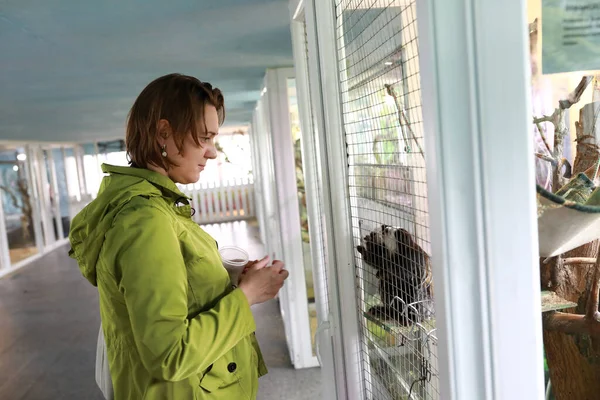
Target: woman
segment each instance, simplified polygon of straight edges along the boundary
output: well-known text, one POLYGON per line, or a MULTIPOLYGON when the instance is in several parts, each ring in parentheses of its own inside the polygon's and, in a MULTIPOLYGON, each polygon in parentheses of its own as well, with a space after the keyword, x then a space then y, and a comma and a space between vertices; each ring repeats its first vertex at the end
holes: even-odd
POLYGON ((223 96, 219 90, 192 77, 172 73, 152 81, 137 98, 128 117, 126 141, 131 167, 102 166, 108 176, 103 180, 98 197, 74 218, 70 234, 71 256, 76 259, 83 274, 99 291, 101 316, 114 392, 115 400, 149 399, 256 399, 258 376, 264 375, 266 370, 254 333, 256 326, 249 306, 274 298, 288 274, 279 260, 266 269, 267 259, 249 264, 237 288, 232 284, 222 264, 215 241, 192 221, 189 200, 177 187, 175 183, 188 184, 197 181, 208 160, 216 158, 214 139, 224 118, 223 96))

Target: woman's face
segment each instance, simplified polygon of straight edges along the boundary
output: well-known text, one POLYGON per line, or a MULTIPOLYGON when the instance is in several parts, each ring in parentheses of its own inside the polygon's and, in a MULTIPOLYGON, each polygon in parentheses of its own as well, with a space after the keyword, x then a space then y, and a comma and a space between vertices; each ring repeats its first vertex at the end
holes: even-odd
POLYGON ((172 165, 166 172, 167 176, 176 183, 185 184, 196 183, 199 179, 201 173, 209 159, 215 159, 217 156, 214 140, 218 133, 219 125, 219 121, 217 111, 215 107, 207 104, 204 113, 205 123, 200 122, 198 129, 200 147, 195 143, 191 134, 187 135, 183 145, 182 152, 179 152, 173 139, 173 135, 169 135, 166 139, 160 138, 162 144, 166 145, 167 159, 177 165, 172 165))

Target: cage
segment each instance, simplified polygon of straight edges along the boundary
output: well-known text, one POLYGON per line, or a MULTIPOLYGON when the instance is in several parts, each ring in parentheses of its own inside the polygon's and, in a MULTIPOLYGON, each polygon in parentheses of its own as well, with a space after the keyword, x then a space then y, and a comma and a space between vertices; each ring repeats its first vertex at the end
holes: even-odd
POLYGON ((402 398, 439 399, 437 359, 437 342, 431 273, 426 180, 421 105, 416 8, 416 1, 361 2, 346 0, 337 0, 335 6, 339 78, 344 130, 348 162, 348 190, 354 246, 358 251, 355 261, 361 337, 365 380, 371 383, 366 389, 368 397, 375 399, 393 399, 402 398))
MULTIPOLYGON (((526 99, 526 86, 517 71, 523 64, 520 32, 511 31, 493 19, 492 15, 517 16, 522 9, 481 6, 467 14, 457 0, 450 4, 424 0, 357 0, 291 1, 290 7, 296 26, 292 26, 296 74, 306 76, 314 129, 316 159, 320 161, 320 195, 324 237, 329 314, 328 337, 316 338, 321 350, 327 347, 334 362, 329 367, 322 363, 327 382, 336 382, 335 398, 378 399, 497 398, 517 391, 508 381, 519 380, 520 395, 540 393, 531 380, 541 369, 541 348, 526 343, 540 343, 536 323, 539 319, 539 293, 530 290, 536 275, 531 272, 535 235, 515 233, 505 215, 520 216, 519 221, 530 229, 535 223, 527 204, 532 204, 533 194, 521 175, 505 169, 498 150, 509 152, 504 140, 527 126, 525 117, 526 100, 507 102, 500 85, 526 99), (516 43, 510 61, 489 52, 492 37, 481 31, 477 14, 516 43), (501 66, 510 64, 511 84, 489 79, 501 66), (519 273, 516 297, 507 298, 511 274, 519 273), (515 320, 528 330, 521 337, 506 327, 515 320), (515 349, 507 347, 507 337, 516 340, 521 362, 516 363, 515 349), (510 124, 517 131, 498 135, 498 126, 510 124), (506 306, 523 307, 524 314, 509 315, 506 306), (502 185, 514 189, 509 200, 502 197, 502 185), (519 117, 507 122, 500 118, 507 111, 519 117), (308 48, 308 59, 296 48, 308 48), (485 135, 482 123, 496 135, 485 135), (435 286, 431 277, 434 269, 437 273, 435 286)), ((525 140, 519 138, 522 147, 514 151, 525 158, 525 140)), ((533 170, 520 157, 517 164, 524 171, 533 170)))
MULTIPOLYGON (((352 312, 356 313, 354 325, 359 334, 355 341, 343 339, 337 342, 326 337, 317 338, 317 343, 326 343, 332 361, 343 348, 347 358, 337 362, 361 375, 364 382, 347 389, 352 392, 364 391, 364 398, 438 398, 437 377, 437 342, 429 263, 422 266, 423 275, 419 282, 399 277, 411 269, 406 259, 396 254, 385 255, 391 282, 385 282, 377 268, 364 261, 358 250, 370 233, 380 231, 384 225, 396 232, 405 232, 412 242, 399 251, 410 257, 419 250, 429 260, 429 239, 419 77, 418 52, 414 2, 366 2, 336 1, 334 15, 336 30, 335 48, 339 64, 335 69, 340 91, 344 154, 347 178, 343 191, 350 206, 345 227, 351 234, 351 246, 328 246, 323 239, 335 236, 342 228, 337 220, 315 216, 309 223, 317 227, 316 238, 324 242, 317 256, 317 272, 322 279, 319 326, 326 327, 335 322, 340 330, 352 329, 352 312), (395 315, 375 315, 369 311, 388 308, 395 311, 395 315), (344 298, 344 304, 337 308, 328 296, 335 299, 344 298), (343 268, 346 263, 353 270, 351 275, 343 268), (339 282, 340 274, 347 284, 339 282), (350 283, 348 276, 355 276, 350 283)), ((318 53, 325 50, 316 30, 310 31, 315 22, 313 5, 292 7, 292 30, 297 75, 304 77, 305 85, 301 110, 304 131, 310 131, 312 140, 304 143, 305 156, 315 171, 305 171, 314 180, 311 188, 312 208, 325 216, 328 202, 335 201, 324 195, 323 188, 339 182, 327 182, 327 160, 332 150, 326 139, 318 134, 326 129, 318 122, 324 118, 324 104, 319 103, 320 85, 324 78, 315 66, 318 62, 318 53)), ((331 367, 329 373, 339 377, 339 372, 331 367)))

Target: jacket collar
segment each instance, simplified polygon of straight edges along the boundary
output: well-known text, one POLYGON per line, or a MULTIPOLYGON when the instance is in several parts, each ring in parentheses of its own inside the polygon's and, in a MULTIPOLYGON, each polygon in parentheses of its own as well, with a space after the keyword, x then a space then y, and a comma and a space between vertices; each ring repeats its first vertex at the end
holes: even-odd
POLYGON ((181 191, 172 180, 165 176, 151 170, 142 168, 126 167, 117 166, 106 164, 102 164, 101 166, 103 173, 125 175, 138 177, 146 180, 163 190, 171 194, 177 199, 184 198, 191 201, 191 198, 181 192, 181 191))

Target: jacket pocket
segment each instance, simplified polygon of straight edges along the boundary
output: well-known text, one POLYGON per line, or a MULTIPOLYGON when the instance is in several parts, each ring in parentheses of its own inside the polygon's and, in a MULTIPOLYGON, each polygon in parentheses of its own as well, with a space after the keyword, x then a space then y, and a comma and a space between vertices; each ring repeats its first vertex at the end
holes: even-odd
POLYGON ((236 361, 232 358, 233 352, 229 352, 224 356, 222 357, 213 364, 212 365, 200 380, 199 386, 207 392, 211 393, 230 386, 239 382, 240 378, 237 373, 238 365, 236 361))

